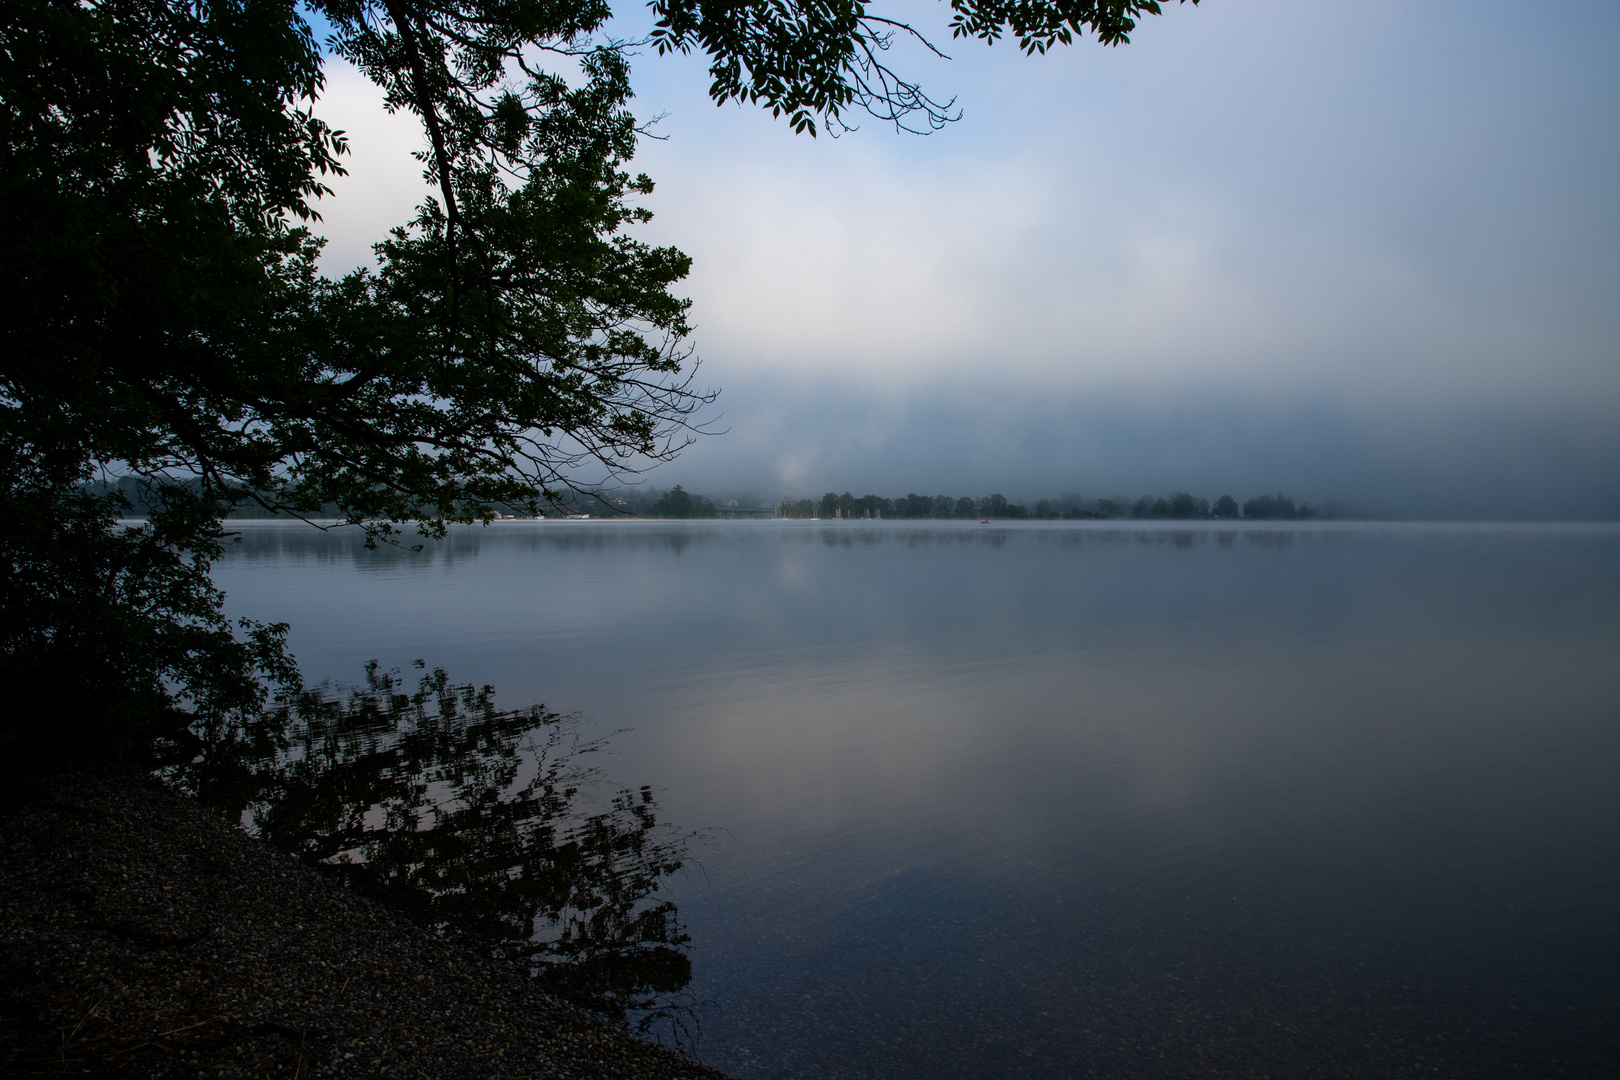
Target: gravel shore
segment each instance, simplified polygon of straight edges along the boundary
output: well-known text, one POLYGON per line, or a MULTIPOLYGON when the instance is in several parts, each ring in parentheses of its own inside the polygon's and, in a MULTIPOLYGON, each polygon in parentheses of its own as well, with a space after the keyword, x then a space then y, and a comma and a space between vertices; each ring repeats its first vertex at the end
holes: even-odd
POLYGON ((6 793, 0 819, 0 1075, 248 1076, 724 1078, 723 1074, 626 1033, 540 992, 517 972, 423 933, 400 916, 328 881, 289 856, 249 838, 217 815, 145 779, 68 776, 27 783, 6 793))

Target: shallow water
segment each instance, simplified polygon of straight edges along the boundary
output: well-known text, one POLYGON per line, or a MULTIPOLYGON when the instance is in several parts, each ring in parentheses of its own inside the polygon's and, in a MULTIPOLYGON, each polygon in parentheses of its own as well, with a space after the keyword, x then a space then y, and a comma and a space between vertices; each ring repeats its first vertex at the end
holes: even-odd
POLYGON ((461 680, 495 684, 504 703, 580 713, 599 734, 621 729, 606 767, 623 786, 653 785, 665 820, 696 831, 694 869, 672 886, 690 936, 702 1058, 743 1078, 1242 1075, 1605 1076, 1620 1053, 1620 531, 1612 528, 1351 526, 1189 528, 1102 524, 516 522, 459 531, 424 552, 365 551, 355 535, 252 522, 218 569, 233 613, 292 623, 291 644, 309 678, 354 681, 369 658, 393 667, 421 657, 461 680))

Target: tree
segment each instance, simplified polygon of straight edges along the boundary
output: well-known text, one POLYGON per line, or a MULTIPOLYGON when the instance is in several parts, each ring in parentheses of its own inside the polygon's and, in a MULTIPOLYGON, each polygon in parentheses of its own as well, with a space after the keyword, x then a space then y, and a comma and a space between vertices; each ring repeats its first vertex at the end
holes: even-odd
MULTIPOLYGON (((406 521, 435 536, 450 522, 488 521, 501 504, 534 512, 577 486, 673 456, 688 440, 694 411, 712 396, 691 383, 685 302, 669 291, 689 270, 686 256, 627 236, 653 183, 627 170, 640 130, 629 110, 628 43, 602 36, 611 8, 602 0, 310 0, 307 9, 290 0, 15 0, 0 11, 0 353, 0 510, 7 581, 0 591, 0 669, 29 694, 0 726, 0 744, 56 734, 59 745, 126 747, 195 716, 258 708, 265 679, 296 679, 276 627, 228 626, 208 575, 231 508, 245 503, 306 516, 326 506, 385 541, 406 521), (316 116, 323 64, 305 9, 332 27, 328 46, 383 88, 388 106, 419 117, 427 140, 422 164, 438 193, 378 246, 378 268, 331 280, 317 272, 313 201, 340 169, 345 140, 316 116), (132 507, 123 493, 87 486, 109 475, 140 477, 150 518, 138 527, 113 524, 132 507)), ((854 1, 712 4, 701 0, 655 0, 650 40, 658 52, 702 50, 710 57, 713 98, 761 103, 802 131, 841 127, 854 107, 904 126, 938 127, 950 112, 885 64, 891 41, 919 33, 854 1)), ((951 36, 994 41, 1009 33, 1032 54, 1089 31, 1116 45, 1158 4, 1149 0, 952 0, 951 36)))
POLYGON ((1244 518, 1265 520, 1274 519, 1293 520, 1297 515, 1295 504, 1291 498, 1280 493, 1276 496, 1263 495, 1245 502, 1242 507, 1244 518))
POLYGON ((8 578, 0 627, 0 665, 38 696, 0 736, 16 740, 40 730, 39 711, 62 711, 61 688, 74 686, 74 742, 154 731, 173 713, 256 707, 259 676, 289 676, 272 628, 246 627, 237 649, 207 575, 230 507, 245 500, 302 514, 330 504, 384 537, 406 519, 441 534, 447 521, 487 520, 500 502, 536 509, 585 460, 614 472, 634 458, 669 456, 699 395, 681 375, 686 304, 667 290, 687 272, 687 258, 622 236, 621 225, 647 217, 628 201, 651 185, 622 171, 636 139, 623 56, 612 47, 583 53, 581 85, 536 73, 521 99, 507 90, 484 110, 474 100, 500 79, 497 62, 518 46, 509 25, 452 51, 442 46, 463 33, 451 16, 438 40, 436 76, 423 66, 418 21, 377 30, 374 10, 327 5, 339 48, 428 120, 442 196, 380 246, 380 269, 330 281, 315 272, 318 244, 303 227, 344 143, 311 113, 322 71, 310 30, 288 2, 257 0, 200 5, 152 0, 23 1, 3 15, 0 90, 4 97, 4 335, 0 462, 8 578), (131 508, 121 495, 88 496, 84 483, 110 467, 146 478, 151 520, 110 539, 112 517, 131 508))
POLYGON ((1201 518, 1208 517, 1210 512, 1208 501, 1201 498, 1196 498, 1189 493, 1183 492, 1173 493, 1170 499, 1170 516, 1179 519, 1201 518))
POLYGON ((676 486, 659 498, 657 505, 659 516, 675 518, 691 518, 694 512, 694 500, 680 485, 676 486))

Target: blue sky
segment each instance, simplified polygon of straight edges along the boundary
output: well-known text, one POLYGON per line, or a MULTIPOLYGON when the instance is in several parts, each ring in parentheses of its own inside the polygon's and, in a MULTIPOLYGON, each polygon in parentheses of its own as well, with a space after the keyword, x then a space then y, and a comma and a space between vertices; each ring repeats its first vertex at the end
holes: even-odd
MULTIPOLYGON (((923 139, 868 120, 842 139, 806 139, 753 108, 709 104, 702 58, 641 57, 636 66, 639 114, 664 116, 636 163, 658 180, 645 237, 689 252, 701 380, 722 390, 720 428, 649 482, 770 495, 824 490, 1115 494, 1188 488, 1207 495, 1283 489, 1308 499, 1342 498, 1403 514, 1620 517, 1620 64, 1620 7, 1592 1, 1533 7, 1492 2, 1209 0, 1145 21, 1130 46, 1104 50, 1091 41, 1039 58, 935 35, 952 60, 896 49, 896 66, 961 106, 962 121, 923 139)), ((326 206, 332 269, 357 264, 386 225, 404 219, 421 192, 411 120, 383 116, 358 76, 334 69, 323 112, 355 137, 354 174, 326 206)), ((944 4, 912 2, 872 7, 941 31, 949 18, 944 4)), ((627 4, 619 20, 627 36, 646 23, 641 7, 627 4)))

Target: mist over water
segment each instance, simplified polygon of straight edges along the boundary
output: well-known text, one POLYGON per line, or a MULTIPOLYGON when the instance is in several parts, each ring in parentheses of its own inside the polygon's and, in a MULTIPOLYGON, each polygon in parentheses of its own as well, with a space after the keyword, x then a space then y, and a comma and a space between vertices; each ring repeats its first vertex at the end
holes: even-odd
POLYGON ((726 434, 696 442, 676 463, 643 478, 655 489, 675 484, 717 497, 751 496, 767 503, 784 495, 817 498, 827 490, 894 497, 908 493, 982 496, 997 491, 1026 504, 1074 491, 1095 499, 1188 491, 1210 499, 1229 493, 1239 501, 1281 491, 1316 504, 1345 502, 1368 516, 1413 520, 1620 520, 1620 430, 1612 423, 1616 401, 1602 392, 1583 402, 1551 401, 1529 393, 1510 403, 1460 400, 1448 403, 1378 401, 1238 388, 1205 387, 1174 391, 1078 390, 1057 386, 978 384, 899 390, 847 385, 833 380, 738 374, 727 379, 716 423, 726 434))
MULTIPOLYGON (((837 491, 1049 498, 1069 490, 1100 498, 1188 490, 1208 498, 1283 492, 1314 503, 1337 499, 1401 519, 1620 520, 1620 351, 1620 206, 1613 178, 1620 173, 1620 8, 1591 0, 1562 3, 1556 17, 1526 18, 1521 5, 1479 0, 1463 8, 1390 2, 1173 4, 1113 50, 1084 41, 1037 58, 950 38, 948 6, 901 0, 884 9, 935 36, 949 62, 899 40, 891 57, 900 71, 963 108, 963 120, 922 139, 871 121, 838 139, 805 139, 759 109, 713 106, 704 56, 636 56, 637 117, 660 118, 632 164, 658 182, 636 236, 687 251, 699 385, 723 391, 711 418, 724 437, 702 439, 648 483, 765 501, 837 491)), ((331 270, 372 263, 371 248, 421 200, 421 133, 408 118, 388 116, 359 73, 334 64, 323 111, 355 139, 351 170, 321 207, 331 270)), ((626 41, 646 34, 648 10, 632 4, 617 16, 626 41)))
POLYGON ((492 682, 508 707, 541 702, 615 738, 604 766, 618 785, 651 785, 672 828, 710 831, 669 893, 688 932, 703 1058, 741 1077, 1123 1076, 1250 1075, 1597 1076, 1620 1048, 1620 800, 1611 781, 1620 762, 1620 530, 1602 527, 1168 526, 820 522, 707 524, 552 522, 463 529, 422 553, 364 550, 355 536, 252 524, 218 571, 234 612, 292 622, 291 644, 310 678, 352 678, 366 658, 397 666, 421 656, 474 683, 492 682))

